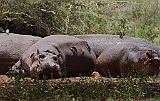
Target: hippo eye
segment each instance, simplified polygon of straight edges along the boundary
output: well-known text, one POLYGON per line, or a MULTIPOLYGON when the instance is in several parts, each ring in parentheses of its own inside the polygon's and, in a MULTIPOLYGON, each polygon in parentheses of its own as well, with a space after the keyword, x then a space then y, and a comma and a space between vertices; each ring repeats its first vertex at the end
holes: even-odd
POLYGON ((53 57, 53 60, 56 61, 59 59, 57 57, 53 57))
POLYGON ((40 55, 39 56, 40 59, 44 59, 46 56, 42 54, 40 55))

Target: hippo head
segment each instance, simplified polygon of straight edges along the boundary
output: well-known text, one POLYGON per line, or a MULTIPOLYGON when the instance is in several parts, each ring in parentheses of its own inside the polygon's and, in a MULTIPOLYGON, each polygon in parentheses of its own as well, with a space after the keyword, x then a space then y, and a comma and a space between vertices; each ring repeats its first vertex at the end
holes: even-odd
POLYGON ((30 75, 33 76, 37 76, 43 74, 47 76, 59 77, 61 74, 60 64, 59 63, 61 55, 60 53, 56 54, 51 50, 42 51, 41 53, 37 48, 36 52, 32 53, 30 56, 31 64, 29 66, 30 70, 28 71, 30 71, 30 75))
POLYGON ((152 50, 148 50, 148 52, 146 52, 146 54, 147 58, 146 58, 144 63, 145 67, 145 68, 147 75, 153 76, 154 75, 158 75, 159 73, 160 64, 160 60, 158 56, 158 52, 152 50))

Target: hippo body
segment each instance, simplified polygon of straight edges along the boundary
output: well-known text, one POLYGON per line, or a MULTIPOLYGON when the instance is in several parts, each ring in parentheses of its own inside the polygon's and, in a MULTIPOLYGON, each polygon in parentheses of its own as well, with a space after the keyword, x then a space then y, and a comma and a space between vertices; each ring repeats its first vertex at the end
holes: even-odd
POLYGON ((52 35, 42 39, 35 44, 31 46, 28 50, 24 52, 19 62, 13 66, 13 70, 18 67, 21 66, 24 71, 24 75, 33 77, 36 76, 46 75, 47 77, 58 78, 62 77, 63 73, 67 74, 69 76, 79 76, 79 74, 86 75, 84 74, 88 74, 94 69, 96 58, 96 57, 94 53, 89 46, 86 41, 76 38, 72 36, 62 35, 52 35))
MULTIPOLYGON (((123 36, 122 40, 119 36, 120 35, 116 35, 102 34, 85 34, 83 35, 75 35, 76 38, 82 39, 88 42, 88 43, 92 49, 95 53, 96 57, 98 58, 99 55, 107 48, 113 47, 114 45, 121 44, 128 44, 126 43, 138 44, 140 47, 140 45, 144 47, 149 47, 147 48, 153 49, 157 51, 159 51, 160 50, 160 46, 158 46, 146 40, 139 38, 131 37, 127 36, 123 36)), ((160 58, 160 53, 159 56, 160 58)))
POLYGON ((150 76, 157 75, 158 75, 159 71, 160 63, 160 61, 158 57, 157 51, 154 50, 147 47, 145 47, 140 44, 132 44, 126 43, 128 44, 120 44, 116 45, 104 50, 98 58, 97 57, 96 64, 96 71, 97 71, 103 76, 111 77, 109 76, 115 77, 119 76, 120 77, 125 77, 133 71, 137 73, 141 70, 145 72, 144 73, 150 76), (144 67, 144 70, 142 70, 142 67, 144 67))
POLYGON ((11 33, 5 34, 7 33, 0 33, 0 75, 5 75, 6 73, 13 64, 13 63, 18 61, 20 57, 27 48, 28 50, 28 48, 42 38, 38 37, 37 37, 29 35, 23 35, 11 33))

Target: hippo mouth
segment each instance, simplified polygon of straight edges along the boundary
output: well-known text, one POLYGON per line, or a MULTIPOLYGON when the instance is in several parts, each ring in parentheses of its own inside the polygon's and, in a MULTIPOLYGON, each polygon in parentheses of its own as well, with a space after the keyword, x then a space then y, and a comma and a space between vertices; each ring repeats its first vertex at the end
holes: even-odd
POLYGON ((57 78, 61 77, 61 70, 59 66, 49 67, 50 66, 46 67, 44 68, 46 69, 44 69, 38 73, 38 77, 39 75, 41 78, 42 74, 44 77, 44 75, 48 77, 46 78, 57 78))
POLYGON ((54 66, 46 66, 44 70, 42 71, 51 72, 57 72, 58 71, 60 67, 56 65, 54 66))
POLYGON ((40 78, 43 74, 44 75, 48 77, 51 77, 52 74, 54 79, 54 77, 60 77, 61 73, 61 69, 60 69, 59 65, 53 65, 55 66, 50 66, 40 67, 32 69, 31 73, 30 71, 32 77, 40 76, 40 78), (53 74, 54 74, 54 75, 53 76, 53 74))

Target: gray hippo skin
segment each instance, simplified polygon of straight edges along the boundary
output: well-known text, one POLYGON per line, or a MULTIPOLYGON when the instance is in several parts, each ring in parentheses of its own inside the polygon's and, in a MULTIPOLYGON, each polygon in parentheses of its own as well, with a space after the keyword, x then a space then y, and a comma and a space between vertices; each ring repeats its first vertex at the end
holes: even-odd
POLYGON ((138 44, 119 44, 103 51, 99 57, 97 58, 96 63, 96 71, 98 71, 102 76, 106 76, 108 77, 110 76, 115 77, 119 76, 120 77, 124 76, 124 77, 131 73, 133 71, 137 73, 138 73, 141 69, 144 73, 150 76, 157 75, 158 75, 159 71, 160 64, 160 60, 159 60, 157 51, 156 51, 152 49, 147 48, 149 47, 144 47, 138 44), (142 68, 142 67, 144 67, 143 71, 142 68))
POLYGON ((85 40, 86 41, 87 41, 90 46, 95 53, 95 54, 98 59, 98 56, 102 53, 104 49, 112 47, 115 45, 120 44, 132 43, 133 44, 138 44, 144 47, 147 47, 153 49, 157 51, 159 51, 159 58, 160 56, 160 46, 158 46, 146 40, 139 38, 131 37, 127 36, 123 36, 122 40, 119 36, 120 35, 116 35, 102 34, 85 34, 83 35, 75 35, 74 37, 85 40))
POLYGON ((15 72, 17 67, 22 67, 22 71, 26 77, 27 76, 36 77, 36 76, 40 77, 43 75, 47 76, 49 78, 58 78, 62 77, 63 73, 67 75, 68 76, 79 76, 79 74, 84 75, 91 73, 95 66, 96 57, 94 53, 88 45, 87 42, 80 39, 76 38, 72 36, 62 35, 52 35, 42 39, 35 44, 31 46, 28 50, 24 52, 19 62, 12 67, 12 71, 13 69, 15 72))
POLYGON ((13 64, 14 63, 18 61, 20 57, 27 48, 28 50, 28 48, 42 38, 38 37, 37 37, 29 35, 23 35, 11 33, 5 34, 7 33, 0 33, 0 75, 5 75, 6 73, 13 64))

